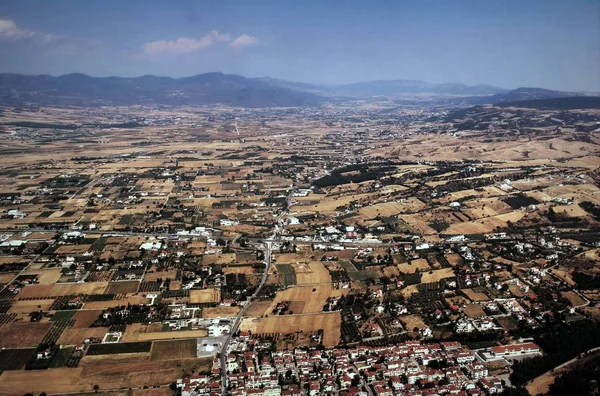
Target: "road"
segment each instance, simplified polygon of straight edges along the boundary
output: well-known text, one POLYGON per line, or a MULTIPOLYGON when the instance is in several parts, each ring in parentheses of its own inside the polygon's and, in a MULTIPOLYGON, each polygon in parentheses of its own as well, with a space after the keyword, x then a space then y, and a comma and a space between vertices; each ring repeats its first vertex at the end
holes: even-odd
POLYGON ((222 389, 222 394, 227 395, 227 372, 226 368, 228 351, 227 350, 232 338, 237 332, 242 319, 250 304, 259 294, 267 279, 272 262, 272 257, 273 241, 267 239, 264 243, 264 253, 265 269, 261 281, 252 296, 248 299, 246 303, 236 316, 230 330, 229 334, 223 344, 220 353, 220 358, 222 389))

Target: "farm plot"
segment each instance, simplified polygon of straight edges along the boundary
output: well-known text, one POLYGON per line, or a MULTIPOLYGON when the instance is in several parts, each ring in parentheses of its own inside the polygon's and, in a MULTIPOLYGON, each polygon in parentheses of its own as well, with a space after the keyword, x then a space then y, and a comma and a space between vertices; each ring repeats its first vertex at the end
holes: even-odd
POLYGON ((53 303, 54 303, 55 299, 37 299, 33 300, 18 300, 13 302, 9 312, 14 313, 28 313, 41 310, 45 311, 49 310, 53 303))
POLYGON ((4 349, 0 350, 0 371, 11 370, 20 370, 34 354, 36 350, 35 348, 26 349, 24 348, 20 348, 18 349, 4 349))
POLYGON ((208 335, 208 331, 205 329, 192 330, 162 331, 162 326, 159 322, 158 326, 152 325, 145 325, 138 323, 134 323, 134 324, 127 326, 125 333, 123 335, 122 342, 126 342, 130 343, 135 342, 157 340, 165 340, 185 338, 204 337, 208 335))
POLYGON ((297 281, 296 276, 294 269, 291 264, 276 264, 276 267, 279 274, 280 283, 281 283, 285 286, 289 286, 296 285, 297 281))
POLYGON ((91 356, 98 355, 123 354, 128 353, 139 353, 150 352, 152 344, 151 342, 129 342, 127 343, 105 344, 94 344, 90 345, 87 354, 91 356))
POLYGON ((0 327, 0 348, 34 347, 41 343, 45 336, 53 325, 49 322, 45 323, 13 322, 0 327))
POLYGON ((261 318, 257 324, 256 331, 259 334, 287 334, 299 332, 310 332, 319 330, 323 330, 323 345, 329 347, 339 345, 341 334, 341 317, 339 312, 332 312, 313 315, 294 315, 272 316, 261 318))
POLYGON ((77 329, 90 327, 98 318, 101 314, 103 310, 81 310, 77 311, 73 317, 74 323, 73 328, 77 329))
POLYGON ((294 271, 296 275, 296 280, 298 285, 310 284, 331 283, 331 278, 329 272, 323 265, 321 262, 310 262, 308 263, 296 263, 292 264, 294 271))
POLYGON ((107 287, 105 293, 108 294, 137 293, 140 283, 136 281, 119 281, 117 282, 110 282, 107 287))
POLYGON ((454 224, 444 231, 444 233, 449 235, 464 234, 470 234, 491 233, 497 228, 505 228, 509 222, 515 223, 520 220, 525 216, 525 212, 521 211, 514 211, 509 213, 508 213, 468 222, 454 224))
POLYGON ((450 268, 444 268, 438 270, 423 272, 422 275, 421 283, 437 282, 442 279, 454 277, 454 271, 450 268))
POLYGON ((220 306, 216 307, 211 307, 203 308, 202 313, 202 318, 231 318, 237 315, 241 308, 239 307, 233 307, 220 306))
POLYGON ((283 301, 302 302, 303 304, 302 312, 293 311, 293 312, 306 314, 309 313, 318 313, 322 312, 323 307, 328 297, 336 295, 347 294, 349 289, 334 289, 329 285, 316 285, 314 286, 296 286, 282 291, 278 291, 267 312, 268 313, 272 312, 278 303, 283 301))
POLYGON ((397 265, 398 270, 404 274, 415 273, 417 269, 422 273, 430 269, 429 265, 426 259, 416 259, 418 260, 413 260, 409 263, 403 263, 397 265))
POLYGON ((463 289, 461 290, 465 295, 466 297, 475 302, 481 301, 485 301, 489 300, 489 298, 485 293, 478 291, 474 289, 463 289))
POLYGON ((24 287, 19 293, 17 298, 42 297, 51 297, 86 294, 86 295, 93 294, 102 294, 109 282, 90 282, 88 283, 75 283, 65 284, 43 285, 33 285, 24 287))
MULTIPOLYGON (((182 371, 188 372, 210 370, 211 359, 183 359, 175 361, 151 361, 148 356, 138 355, 85 356, 77 368, 60 368, 44 370, 30 370, 6 371, 0 378, 0 394, 5 395, 23 394, 29 392, 36 394, 43 392, 52 393, 64 393, 93 392, 92 388, 93 384, 99 385, 100 389, 108 389, 138 387, 149 387, 168 384, 180 378, 182 371)), ((123 344, 104 344, 119 346, 123 344)))
POLYGON ((204 303, 219 302, 221 298, 220 289, 216 288, 207 288, 209 289, 195 290, 190 290, 189 303, 204 303))
POLYGON ((153 342, 150 354, 150 360, 168 360, 177 359, 196 358, 197 354, 197 339, 185 339, 187 340, 167 341, 157 341, 153 342))
POLYGON ((57 344, 62 345, 75 345, 83 343, 84 340, 94 338, 103 339, 109 328, 103 327, 94 327, 92 328, 68 328, 63 331, 60 337, 57 342, 57 344))

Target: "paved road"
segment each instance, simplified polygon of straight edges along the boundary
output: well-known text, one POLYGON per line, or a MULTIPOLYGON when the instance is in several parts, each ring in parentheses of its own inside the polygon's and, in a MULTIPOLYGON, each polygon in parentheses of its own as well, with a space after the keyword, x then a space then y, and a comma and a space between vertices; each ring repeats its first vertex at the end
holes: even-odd
POLYGON ((242 319, 245 313, 249 307, 252 300, 258 296, 267 279, 272 262, 272 254, 273 242, 267 239, 264 243, 264 259, 266 263, 265 270, 260 283, 252 296, 248 299, 246 303, 236 316, 230 330, 229 334, 223 344, 220 353, 220 358, 222 389, 222 394, 227 395, 227 372, 226 368, 228 351, 227 350, 233 336, 237 332, 242 319))

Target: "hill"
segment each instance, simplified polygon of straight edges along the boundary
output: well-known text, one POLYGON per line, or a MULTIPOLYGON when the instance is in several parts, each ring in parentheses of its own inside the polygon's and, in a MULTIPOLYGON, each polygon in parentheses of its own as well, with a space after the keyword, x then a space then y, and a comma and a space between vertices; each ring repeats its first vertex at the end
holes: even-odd
POLYGON ((546 99, 537 99, 509 102, 504 102, 497 105, 503 107, 534 108, 540 109, 559 110, 588 109, 600 109, 600 96, 572 96, 574 97, 569 97, 546 99))
POLYGON ((201 105, 220 104, 245 107, 293 107, 320 104, 321 98, 317 95, 271 84, 267 81, 220 73, 206 73, 190 77, 174 79, 166 77, 144 76, 133 78, 107 77, 99 78, 76 73, 57 77, 45 75, 32 76, 15 74, 0 74, 0 104, 18 104, 26 102, 41 105, 62 105, 75 106, 153 104, 174 105, 201 105))

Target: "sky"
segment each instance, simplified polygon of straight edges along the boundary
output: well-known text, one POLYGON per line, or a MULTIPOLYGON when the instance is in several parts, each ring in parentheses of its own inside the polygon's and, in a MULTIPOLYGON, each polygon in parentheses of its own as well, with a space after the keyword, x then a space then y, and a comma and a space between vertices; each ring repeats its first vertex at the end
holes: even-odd
POLYGON ((600 92, 600 0, 415 0, 411 1, 343 0, 202 1, 106 0, 1 0, 0 5, 0 72, 59 75, 75 72, 96 76, 137 76, 149 74, 178 77, 216 71, 254 77, 269 77, 320 84, 339 84, 362 81, 393 79, 412 79, 438 83, 488 84, 510 89, 523 86, 576 91, 600 92))

